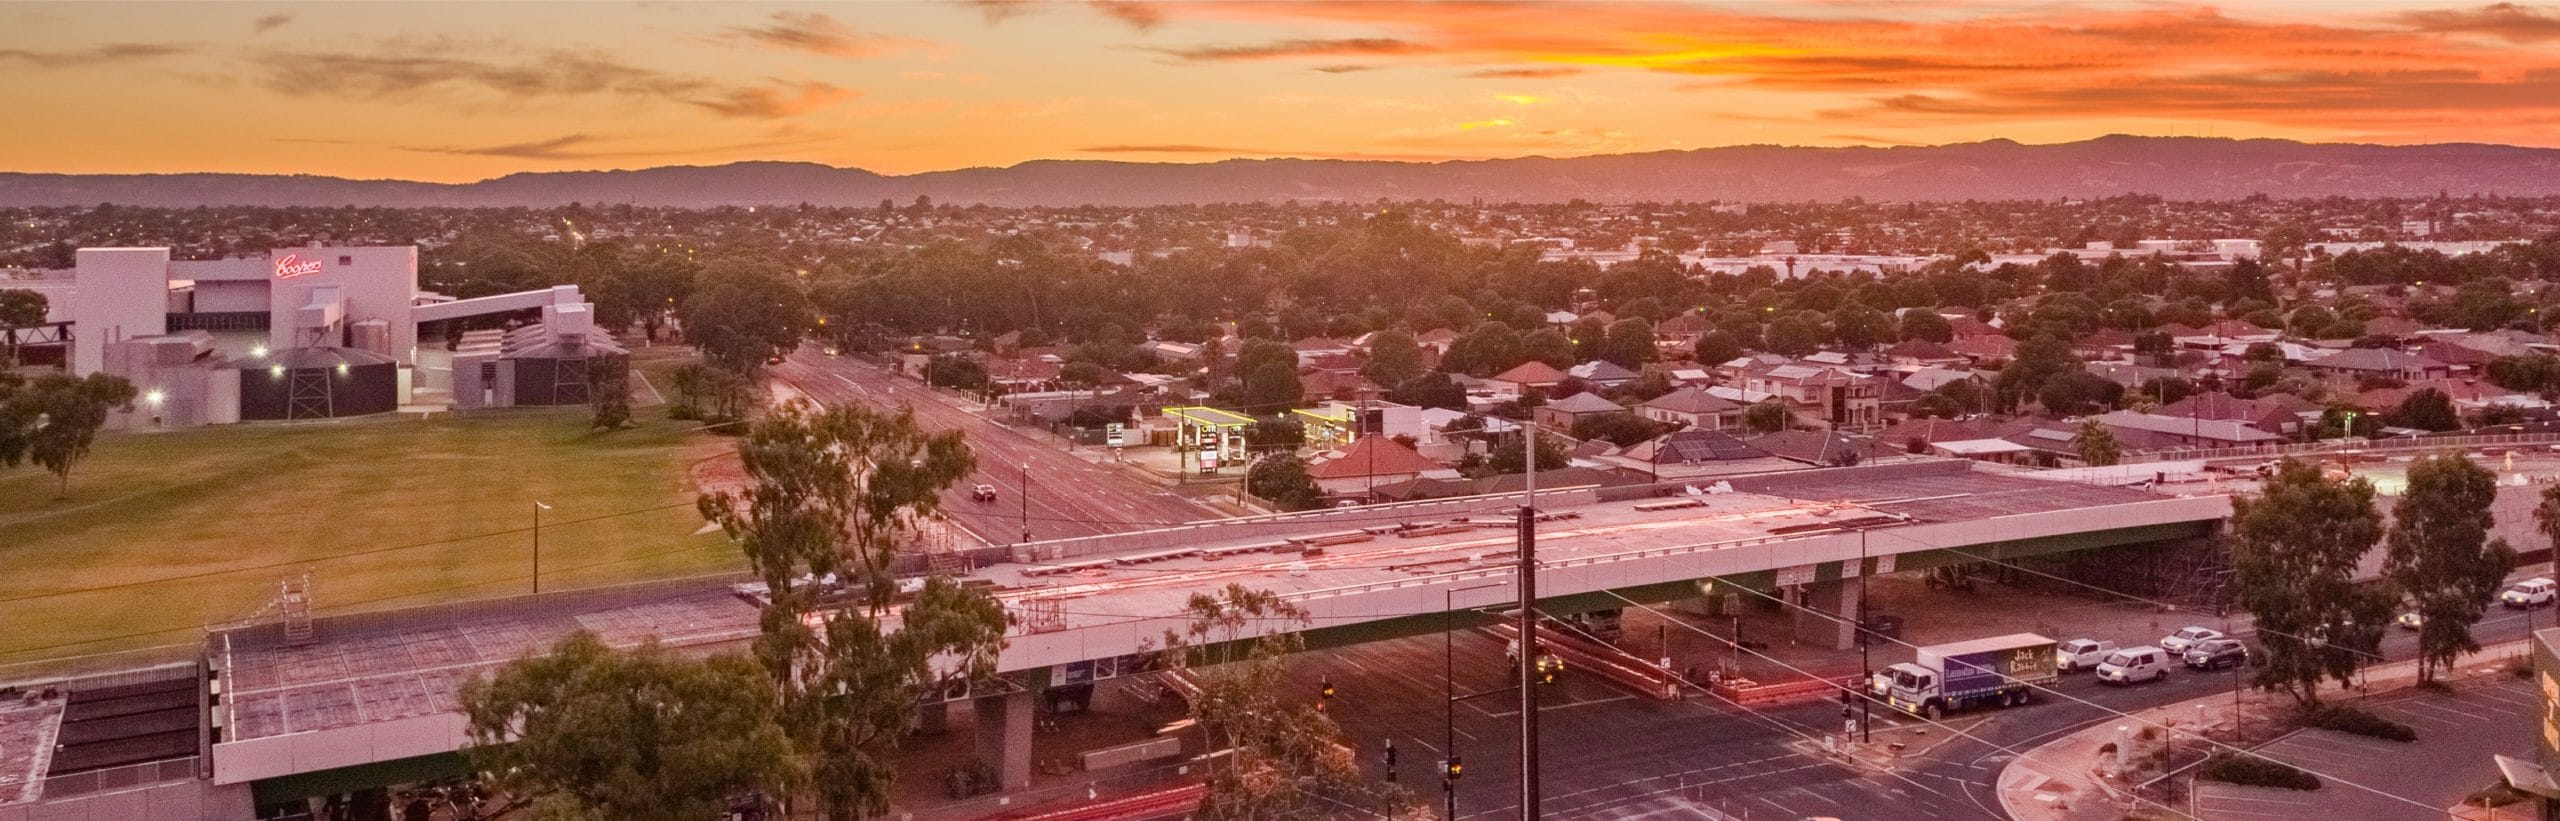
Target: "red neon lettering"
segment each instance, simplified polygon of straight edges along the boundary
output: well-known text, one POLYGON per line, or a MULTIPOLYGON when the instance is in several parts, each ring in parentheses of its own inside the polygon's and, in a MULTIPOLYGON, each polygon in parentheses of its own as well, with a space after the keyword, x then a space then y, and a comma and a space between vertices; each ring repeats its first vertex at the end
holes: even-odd
POLYGON ((321 273, 322 263, 316 259, 304 261, 297 255, 290 254, 274 263, 275 278, 290 278, 321 273))

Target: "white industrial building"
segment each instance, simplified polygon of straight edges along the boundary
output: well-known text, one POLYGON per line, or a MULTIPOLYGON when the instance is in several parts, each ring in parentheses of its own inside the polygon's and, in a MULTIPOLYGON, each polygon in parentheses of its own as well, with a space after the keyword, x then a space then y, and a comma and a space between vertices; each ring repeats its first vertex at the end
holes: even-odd
MULTIPOLYGON (((439 343, 420 350, 419 327, 427 323, 509 312, 537 313, 522 333, 527 359, 575 355, 579 367, 527 366, 555 383, 565 371, 582 377, 588 352, 619 353, 608 334, 591 323, 592 308, 574 285, 460 300, 418 289, 416 246, 339 247, 311 246, 217 260, 178 260, 164 247, 79 249, 75 269, 51 272, 30 283, 50 300, 49 321, 68 324, 62 359, 71 374, 114 373, 134 381, 141 398, 116 424, 137 427, 215 424, 251 419, 306 419, 379 413, 406 407, 513 405, 511 392, 492 396, 479 372, 468 381, 473 401, 454 402, 453 356, 439 343)), ((570 389, 553 388, 544 397, 567 395, 570 389)))

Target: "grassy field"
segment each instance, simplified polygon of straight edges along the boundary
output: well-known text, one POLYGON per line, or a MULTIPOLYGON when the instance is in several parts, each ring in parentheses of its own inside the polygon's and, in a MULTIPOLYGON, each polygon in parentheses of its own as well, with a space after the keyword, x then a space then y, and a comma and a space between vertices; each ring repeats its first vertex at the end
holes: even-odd
POLYGON ((584 407, 377 418, 332 423, 256 424, 178 431, 103 435, 73 477, 69 499, 57 499, 52 475, 31 467, 0 471, 0 680, 22 663, 198 641, 201 626, 248 617, 273 597, 282 578, 310 570, 315 608, 323 614, 526 593, 531 587, 533 503, 546 501, 541 538, 543 590, 717 572, 742 566, 737 554, 717 533, 699 535, 688 466, 727 449, 724 441, 644 409, 640 428, 590 434, 584 407))

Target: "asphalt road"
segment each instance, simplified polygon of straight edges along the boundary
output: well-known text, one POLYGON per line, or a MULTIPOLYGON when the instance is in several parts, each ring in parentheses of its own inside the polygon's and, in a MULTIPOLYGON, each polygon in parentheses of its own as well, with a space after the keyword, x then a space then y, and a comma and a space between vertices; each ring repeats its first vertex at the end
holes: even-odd
MULTIPOLYGON (((1571 675, 1541 691, 1542 817, 1609 819, 1667 818, 1766 818, 1917 819, 2004 818, 1994 791, 2000 771, 2013 756, 2061 734, 2135 710, 2232 691, 2232 671, 2200 672, 2181 669, 2163 681, 2124 687, 2099 684, 2089 672, 2070 675, 2026 707, 1953 715, 1929 737, 1945 740, 1908 760, 1897 774, 1878 774, 1820 760, 1814 738, 1841 728, 1840 705, 1830 702, 1748 711, 1711 699, 1666 704, 1634 696, 1605 683, 1571 675)), ((1321 678, 1330 677, 1338 693, 1331 709, 1356 742, 1364 766, 1383 777, 1384 739, 1396 739, 1399 779, 1436 805, 1443 800, 1437 769, 1452 734, 1466 766, 1458 791, 1458 818, 1518 818, 1517 696, 1505 689, 1509 669, 1501 642, 1479 633, 1461 631, 1445 647, 1441 636, 1414 637, 1309 653, 1293 665, 1291 685, 1315 697, 1321 678), (1444 722, 1444 665, 1453 672, 1456 693, 1494 693, 1457 704, 1453 731, 1444 722)), ((2477 631, 2484 644, 2521 638, 2525 632, 2524 613, 2494 608, 2477 631)), ((2383 646, 2387 658, 2409 658, 2414 636, 2396 629, 2383 646)), ((1877 709, 1878 729, 1919 722, 1877 709)), ((2545 609, 2533 617, 2548 627, 2554 615, 2545 609)))
POLYGON ((1142 530, 1223 515, 1217 511, 1169 491, 1062 451, 1059 445, 989 419, 953 399, 877 367, 850 358, 827 355, 815 347, 805 347, 767 371, 819 404, 832 405, 856 401, 884 408, 909 407, 926 429, 964 431, 977 458, 979 468, 945 493, 942 510, 980 543, 999 545, 1019 543, 1027 528, 1033 541, 1142 530), (981 483, 997 487, 997 499, 990 503, 970 499, 970 486, 981 483))

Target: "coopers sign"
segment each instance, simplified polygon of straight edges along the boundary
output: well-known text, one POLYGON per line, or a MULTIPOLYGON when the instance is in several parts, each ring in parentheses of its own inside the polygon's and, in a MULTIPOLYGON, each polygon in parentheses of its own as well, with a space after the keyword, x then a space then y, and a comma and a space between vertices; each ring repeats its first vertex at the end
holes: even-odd
POLYGON ((321 273, 322 263, 316 259, 306 260, 295 254, 288 254, 274 263, 274 276, 278 279, 285 279, 321 273))

